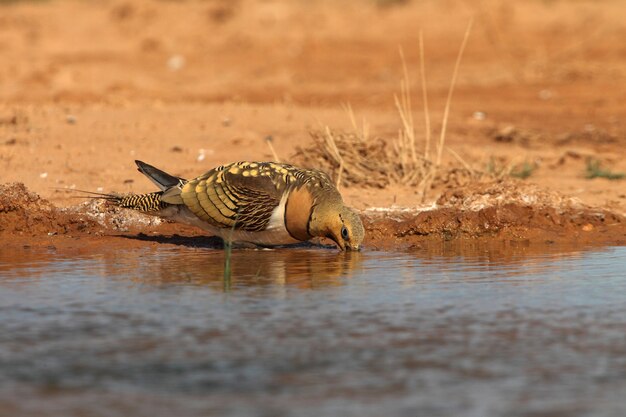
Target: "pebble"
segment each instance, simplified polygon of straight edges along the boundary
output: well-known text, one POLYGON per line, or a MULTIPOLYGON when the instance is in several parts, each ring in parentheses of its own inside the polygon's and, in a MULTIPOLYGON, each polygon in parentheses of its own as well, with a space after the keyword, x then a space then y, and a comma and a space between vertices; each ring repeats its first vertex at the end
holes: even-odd
POLYGON ((167 62, 167 66, 170 71, 177 71, 183 68, 185 64, 185 59, 183 56, 179 55, 174 55, 169 58, 167 62))
POLYGON ((202 148, 198 150, 198 154, 197 159, 198 162, 203 161, 206 157, 206 155, 212 155, 214 154, 214 150, 210 149, 204 149, 202 148))
POLYGON ((473 119, 481 121, 485 120, 487 116, 485 115, 487 114, 481 111, 477 111, 472 114, 473 119))
POLYGON ((550 100, 552 97, 553 99, 553 93, 552 91, 548 89, 544 89, 539 92, 539 98, 543 100, 550 100))

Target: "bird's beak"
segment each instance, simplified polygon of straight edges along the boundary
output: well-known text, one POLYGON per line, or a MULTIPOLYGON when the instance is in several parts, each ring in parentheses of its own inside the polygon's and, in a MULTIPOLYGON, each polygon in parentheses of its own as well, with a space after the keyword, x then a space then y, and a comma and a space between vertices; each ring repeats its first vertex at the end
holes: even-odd
POLYGON ((346 246, 343 240, 334 236, 333 234, 330 234, 326 236, 336 243, 338 247, 341 251, 345 251, 346 250, 346 246))

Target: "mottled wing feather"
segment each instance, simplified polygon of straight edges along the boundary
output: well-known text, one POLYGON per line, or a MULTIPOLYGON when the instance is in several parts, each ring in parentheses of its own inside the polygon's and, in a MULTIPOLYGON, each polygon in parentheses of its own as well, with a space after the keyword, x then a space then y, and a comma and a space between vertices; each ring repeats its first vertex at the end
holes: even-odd
POLYGON ((248 231, 263 231, 267 226, 274 210, 279 204, 286 185, 275 182, 272 176, 260 174, 259 163, 249 163, 241 162, 216 168, 193 180, 184 185, 181 192, 181 196, 184 203, 197 216, 215 227, 224 228, 232 227, 248 231))
POLYGON ((273 212, 280 203, 280 196, 275 193, 269 193, 249 188, 234 188, 234 191, 237 196, 238 213, 237 218, 237 227, 243 230, 252 231, 262 231, 266 229, 271 218, 273 212))
POLYGON ((180 199, 197 216, 213 226, 220 228, 232 228, 249 231, 261 231, 266 229, 273 213, 285 193, 293 187, 307 186, 320 190, 334 188, 330 177, 321 171, 300 169, 290 165, 267 162, 237 162, 210 170, 201 176, 186 183, 180 189, 180 199))

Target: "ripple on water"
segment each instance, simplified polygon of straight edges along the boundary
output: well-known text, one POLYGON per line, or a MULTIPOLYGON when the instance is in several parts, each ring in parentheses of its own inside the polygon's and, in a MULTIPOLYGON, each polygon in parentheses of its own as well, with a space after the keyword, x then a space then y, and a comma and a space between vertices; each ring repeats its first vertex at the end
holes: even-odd
POLYGON ((528 248, 482 247, 461 248, 443 245, 410 253, 338 253, 328 250, 234 251, 232 281, 226 286, 223 279, 223 253, 217 250, 189 248, 110 252, 69 259, 52 252, 0 253, 0 408, 14 415, 100 415, 141 416, 202 415, 375 416, 382 415, 477 416, 586 415, 603 416, 624 415, 623 393, 626 388, 626 305, 625 248, 592 249, 547 247, 535 252, 528 248))

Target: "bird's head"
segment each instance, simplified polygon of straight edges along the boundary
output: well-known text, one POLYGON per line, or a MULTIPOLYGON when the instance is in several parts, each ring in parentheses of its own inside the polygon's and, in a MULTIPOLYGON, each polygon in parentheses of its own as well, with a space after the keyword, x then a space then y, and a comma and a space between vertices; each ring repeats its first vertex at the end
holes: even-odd
POLYGON ((311 219, 310 230, 314 236, 320 236, 330 238, 338 245, 341 250, 359 250, 364 237, 364 228, 361 219, 355 210, 345 206, 341 200, 328 201, 316 206, 313 211, 311 219))

